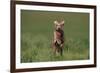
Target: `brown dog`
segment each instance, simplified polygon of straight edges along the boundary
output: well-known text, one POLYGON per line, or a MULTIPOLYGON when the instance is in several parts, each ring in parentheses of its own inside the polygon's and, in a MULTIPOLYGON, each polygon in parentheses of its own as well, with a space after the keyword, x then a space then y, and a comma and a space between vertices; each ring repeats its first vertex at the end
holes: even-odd
POLYGON ((54 21, 55 27, 54 33, 53 46, 54 54, 60 53, 58 54, 62 55, 63 54, 63 50, 64 42, 64 33, 63 29, 64 25, 64 20, 59 20, 61 21, 54 21))

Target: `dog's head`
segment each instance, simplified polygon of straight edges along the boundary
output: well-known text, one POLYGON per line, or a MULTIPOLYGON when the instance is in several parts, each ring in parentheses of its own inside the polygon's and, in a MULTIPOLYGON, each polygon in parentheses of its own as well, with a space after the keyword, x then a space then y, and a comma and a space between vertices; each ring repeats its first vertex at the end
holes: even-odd
POLYGON ((57 30, 63 30, 64 24, 64 20, 58 20, 60 21, 57 20, 55 21, 54 22, 56 31, 57 30))

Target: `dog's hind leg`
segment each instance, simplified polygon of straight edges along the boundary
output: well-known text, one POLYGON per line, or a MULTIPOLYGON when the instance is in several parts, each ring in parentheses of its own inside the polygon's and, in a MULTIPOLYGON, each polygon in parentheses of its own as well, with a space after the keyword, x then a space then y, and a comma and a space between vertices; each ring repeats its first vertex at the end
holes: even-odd
POLYGON ((63 49, 61 47, 60 52, 61 57, 63 54, 63 49))
POLYGON ((63 49, 61 48, 59 48, 59 51, 58 51, 61 56, 63 55, 63 49))

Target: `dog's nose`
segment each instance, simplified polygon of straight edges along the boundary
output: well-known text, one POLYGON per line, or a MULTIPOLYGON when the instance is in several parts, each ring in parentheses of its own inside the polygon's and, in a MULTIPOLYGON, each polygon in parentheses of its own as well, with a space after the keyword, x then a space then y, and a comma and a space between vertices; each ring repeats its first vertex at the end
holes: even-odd
POLYGON ((57 29, 60 30, 60 28, 57 29))

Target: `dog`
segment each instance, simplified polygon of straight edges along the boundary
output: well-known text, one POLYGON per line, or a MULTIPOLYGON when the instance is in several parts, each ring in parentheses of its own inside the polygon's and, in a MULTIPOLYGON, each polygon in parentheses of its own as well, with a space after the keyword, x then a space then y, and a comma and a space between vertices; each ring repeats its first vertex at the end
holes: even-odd
POLYGON ((54 33, 53 44, 53 48, 54 54, 58 54, 57 53, 61 55, 62 56, 63 55, 63 51, 64 41, 64 20, 56 20, 55 22, 54 20, 55 30, 54 28, 54 33))

